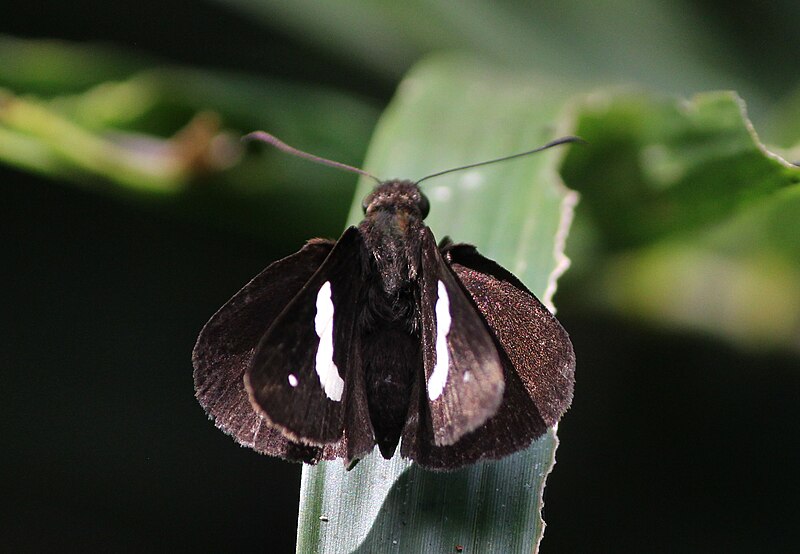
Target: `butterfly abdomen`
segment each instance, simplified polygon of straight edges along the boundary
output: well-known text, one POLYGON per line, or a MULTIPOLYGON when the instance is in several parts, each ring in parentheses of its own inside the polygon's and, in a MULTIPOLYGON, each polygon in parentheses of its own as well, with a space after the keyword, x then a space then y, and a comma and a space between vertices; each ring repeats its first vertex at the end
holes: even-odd
POLYGON ((409 333, 402 321, 388 322, 365 334, 361 338, 365 385, 370 417, 375 435, 375 440, 383 456, 388 459, 393 455, 405 425, 414 378, 421 370, 421 355, 419 350, 420 338, 409 333))
POLYGON ((389 458, 393 455, 407 422, 411 393, 415 380, 422 372, 422 360, 420 348, 421 319, 417 292, 420 258, 419 249, 408 246, 420 244, 412 238, 422 227, 419 211, 412 207, 392 205, 373 209, 359 227, 366 249, 369 262, 366 267, 360 298, 360 341, 368 408, 376 442, 383 456, 389 458))

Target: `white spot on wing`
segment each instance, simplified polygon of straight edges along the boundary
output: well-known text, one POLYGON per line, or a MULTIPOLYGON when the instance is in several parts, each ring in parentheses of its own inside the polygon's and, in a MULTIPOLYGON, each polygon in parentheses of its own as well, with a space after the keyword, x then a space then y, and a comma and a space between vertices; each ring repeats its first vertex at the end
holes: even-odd
POLYGON ((289 384, 293 387, 297 387, 299 383, 298 379, 297 378, 294 374, 289 374, 288 379, 289 384))
POLYGON ((341 401, 344 383, 333 360, 333 323, 334 307, 332 302, 330 281, 326 281, 318 291, 316 302, 315 330, 320 339, 316 355, 316 363, 315 368, 325 393, 330 400, 341 401))
POLYGON ((428 381, 428 394, 430 400, 436 400, 443 392, 448 377, 449 361, 449 353, 447 345, 447 336, 450 330, 451 322, 449 299, 444 283, 440 279, 438 282, 438 297, 435 308, 436 328, 436 362, 432 372, 428 381))

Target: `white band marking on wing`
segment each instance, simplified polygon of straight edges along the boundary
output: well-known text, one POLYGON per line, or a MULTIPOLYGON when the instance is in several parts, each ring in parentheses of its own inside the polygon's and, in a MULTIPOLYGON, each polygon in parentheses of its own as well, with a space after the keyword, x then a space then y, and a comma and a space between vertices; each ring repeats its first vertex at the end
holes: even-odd
POLYGON ((334 307, 332 302, 330 281, 326 281, 318 291, 316 302, 315 330, 320 339, 317 351, 315 368, 325 393, 330 400, 341 401, 344 386, 344 382, 339 374, 338 369, 333 360, 333 323, 334 307))
POLYGON ((449 353, 447 343, 447 335, 449 334, 451 323, 451 319, 449 298, 444 284, 440 279, 438 282, 438 296, 435 307, 436 327, 436 361, 432 372, 428 380, 428 394, 430 400, 435 400, 442 394, 447 381, 449 366, 449 353))

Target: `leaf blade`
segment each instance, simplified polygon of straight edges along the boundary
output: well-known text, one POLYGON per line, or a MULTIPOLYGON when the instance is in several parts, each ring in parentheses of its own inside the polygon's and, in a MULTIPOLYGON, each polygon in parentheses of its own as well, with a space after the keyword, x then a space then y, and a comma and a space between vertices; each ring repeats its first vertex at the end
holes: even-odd
MULTIPOLYGON (((544 531, 540 513, 545 478, 553 466, 557 438, 552 430, 526 450, 497 462, 483 462, 449 474, 430 473, 398 457, 386 462, 373 453, 348 474, 338 462, 303 469, 297 552, 452 551, 458 544, 482 552, 532 551, 544 531)), ((554 137, 552 121, 566 98, 556 88, 503 74, 458 57, 443 56, 421 64, 404 80, 397 98, 383 116, 368 155, 367 169, 382 177, 418 178, 435 171, 529 149, 554 137)), ((438 178, 436 184, 425 183, 433 207, 428 222, 441 239, 445 231, 460 240, 477 243, 485 254, 518 273, 519 277, 538 295, 553 289, 554 276, 563 271, 565 263, 561 250, 576 197, 560 185, 555 169, 560 153, 550 151, 522 160, 438 178), (506 225, 496 225, 499 216, 506 225)), ((352 208, 350 222, 360 220, 360 202, 352 208)), ((357 192, 365 194, 372 185, 362 181, 357 192)))

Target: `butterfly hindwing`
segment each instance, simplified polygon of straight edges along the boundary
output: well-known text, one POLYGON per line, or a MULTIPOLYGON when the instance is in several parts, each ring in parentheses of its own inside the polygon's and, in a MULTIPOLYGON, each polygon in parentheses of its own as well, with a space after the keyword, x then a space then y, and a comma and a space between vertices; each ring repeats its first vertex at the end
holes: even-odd
MULTIPOLYGON (((496 412, 502 399, 504 386, 503 370, 499 354, 489 330, 470 299, 442 257, 430 230, 426 227, 422 234, 422 266, 421 287, 422 344, 424 375, 424 387, 419 387, 425 394, 419 400, 427 405, 431 433, 434 443, 438 446, 453 444, 463 436, 481 425, 496 412)), ((418 425, 427 426, 426 418, 422 417, 418 425)))
POLYGON ((436 445, 433 439, 432 430, 414 423, 409 426, 414 432, 413 436, 403 435, 403 454, 425 468, 435 470, 451 470, 486 459, 497 459, 525 448, 534 440, 546 432, 547 426, 539 415, 526 390, 505 356, 502 356, 505 382, 502 401, 496 413, 478 428, 462 436, 456 443, 449 445, 436 445))
POLYGON ((244 374, 252 359, 255 349, 264 333, 292 299, 319 268, 333 248, 333 241, 315 240, 306 244, 300 251, 270 265, 246 285, 218 310, 201 331, 193 352, 194 376, 196 395, 200 403, 218 427, 235 438, 239 443, 266 454, 299 461, 314 461, 327 456, 318 448, 294 444, 286 439, 278 430, 271 428, 253 408, 243 384, 244 374))
POLYGON ((495 262, 480 255, 473 246, 464 244, 453 245, 443 240, 442 250, 455 274, 471 296, 496 338, 547 426, 552 426, 558 421, 571 403, 574 385, 575 356, 569 336, 557 320, 537 298, 514 276, 495 262))
POLYGON ((347 391, 346 381, 353 378, 360 369, 358 357, 353 350, 354 327, 356 323, 358 286, 362 264, 363 242, 356 228, 349 228, 341 237, 320 267, 308 280, 270 326, 259 343, 245 374, 245 384, 253 404, 269 423, 291 439, 300 443, 320 446, 341 440, 347 413, 344 407, 347 391))

